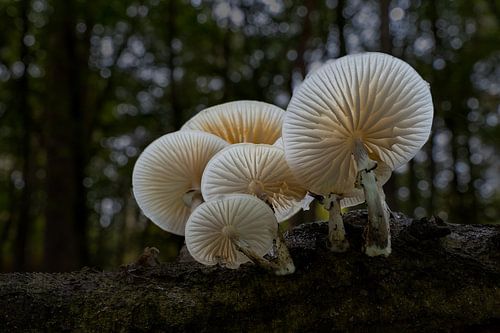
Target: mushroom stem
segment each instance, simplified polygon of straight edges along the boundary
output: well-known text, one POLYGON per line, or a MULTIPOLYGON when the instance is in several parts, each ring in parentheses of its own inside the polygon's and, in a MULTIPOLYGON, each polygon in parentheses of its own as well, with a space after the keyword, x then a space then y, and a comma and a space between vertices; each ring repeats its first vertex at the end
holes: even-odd
POLYGON ((192 212, 200 205, 204 202, 203 196, 202 195, 200 189, 191 189, 184 194, 183 197, 184 204, 191 209, 191 213, 192 212))
POLYGON ((377 256, 381 255, 388 256, 391 252, 391 242, 390 235, 389 216, 384 199, 384 195, 380 193, 379 187, 377 185, 374 170, 377 166, 377 163, 369 158, 368 154, 360 140, 357 140, 355 144, 354 155, 358 171, 357 177, 359 185, 363 188, 368 211, 368 224, 364 233, 365 240, 364 251, 368 256, 377 256))
POLYGON ((340 203, 341 197, 332 193, 323 199, 323 205, 329 212, 329 220, 328 224, 329 230, 328 236, 331 246, 331 251, 336 252, 345 252, 349 247, 349 243, 345 236, 345 230, 341 212, 341 208, 340 203))
POLYGON ((260 256, 256 253, 250 248, 241 243, 239 240, 234 240, 235 245, 238 251, 242 252, 247 257, 258 266, 268 271, 272 272, 276 272, 279 268, 277 264, 269 261, 260 256))
MULTIPOLYGON (((273 256, 276 256, 276 266, 273 270, 276 275, 285 275, 294 273, 295 269, 294 263, 292 258, 287 247, 282 234, 279 230, 279 223, 278 223, 274 237, 274 244, 273 248, 271 252, 273 256)), ((274 207, 268 199, 267 195, 264 191, 264 194, 258 197, 262 200, 271 208, 271 210, 275 211, 274 207)))
POLYGON ((291 274, 295 272, 295 268, 293 260, 286 245, 283 235, 277 227, 277 237, 275 238, 276 242, 275 245, 276 247, 277 263, 279 267, 275 272, 276 275, 284 275, 291 274))
POLYGON ((244 244, 237 238, 232 238, 238 250, 241 252, 257 265, 266 270, 272 272, 277 275, 283 275, 292 274, 295 272, 295 268, 294 264, 287 247, 285 243, 282 234, 278 231, 275 239, 276 253, 276 261, 270 261, 262 257, 257 254, 250 248, 244 244))

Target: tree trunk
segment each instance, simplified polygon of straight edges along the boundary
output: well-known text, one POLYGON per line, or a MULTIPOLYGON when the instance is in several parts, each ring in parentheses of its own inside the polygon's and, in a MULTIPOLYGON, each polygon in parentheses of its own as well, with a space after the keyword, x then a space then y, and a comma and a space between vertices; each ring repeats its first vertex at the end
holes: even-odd
POLYGON ((380 16, 380 50, 385 53, 392 54, 392 37, 390 33, 390 23, 389 14, 390 0, 382 0, 379 2, 380 16))
POLYGON ((169 99, 167 105, 170 105, 171 119, 171 123, 173 127, 173 130, 179 130, 183 124, 183 119, 182 108, 180 104, 179 93, 174 71, 176 67, 175 60, 176 52, 173 46, 174 40, 177 36, 177 24, 176 24, 178 8, 176 0, 168 0, 167 21, 167 27, 166 25, 167 33, 168 57, 167 61, 170 72, 169 73, 169 94, 165 94, 169 99))
POLYGON ((344 29, 346 22, 343 12, 345 7, 346 1, 347 0, 338 0, 338 2, 336 10, 336 21, 338 28, 339 36, 338 44, 339 42, 339 57, 346 55, 347 54, 346 37, 345 39, 344 29))
POLYGON ((18 219, 15 241, 15 261, 14 266, 15 270, 21 271, 26 270, 27 262, 26 264, 27 240, 31 227, 31 218, 30 214, 31 210, 32 182, 32 153, 31 149, 32 127, 32 114, 28 103, 29 85, 27 72, 29 63, 28 58, 28 49, 24 42, 24 38, 27 34, 29 21, 28 19, 29 1, 24 0, 20 2, 21 35, 19 39, 20 51, 20 58, 24 66, 24 72, 18 80, 16 86, 16 102, 18 106, 18 111, 21 115, 23 128, 21 143, 22 171, 24 185, 22 189, 19 205, 19 221, 18 219))
POLYGON ((83 235, 75 231, 85 232, 85 228, 82 224, 82 213, 85 217, 84 197, 82 181, 83 165, 82 160, 81 123, 82 123, 79 79, 79 70, 75 64, 77 52, 76 43, 74 10, 72 1, 60 0, 53 3, 53 11, 49 25, 47 56, 47 81, 48 100, 46 121, 47 167, 47 192, 44 265, 45 269, 51 271, 67 271, 80 267, 81 257, 79 253, 83 235))
POLYGON ((307 0, 304 4, 307 10, 307 15, 304 17, 302 25, 302 32, 301 32, 297 47, 297 57, 295 61, 293 69, 298 71, 301 75, 302 79, 305 79, 307 72, 307 63, 305 55, 308 48, 308 43, 312 34, 312 28, 311 17, 312 13, 315 9, 316 5, 315 1, 311 0, 307 0))
POLYGON ((352 248, 345 254, 332 253, 326 246, 328 228, 325 222, 304 224, 292 230, 286 238, 297 267, 296 274, 280 277, 271 275, 250 264, 242 266, 238 271, 217 267, 206 267, 187 261, 157 265, 154 255, 143 256, 135 263, 114 272, 100 272, 87 269, 67 274, 46 274, 36 273, 0 275, 0 330, 97 331, 161 331, 194 332, 198 331, 299 332, 343 331, 366 332, 499 332, 500 325, 500 226, 447 224, 435 219, 410 220, 398 214, 391 222, 393 254, 387 258, 369 258, 361 253, 362 230, 366 220, 366 211, 355 211, 345 215, 346 229, 352 248))

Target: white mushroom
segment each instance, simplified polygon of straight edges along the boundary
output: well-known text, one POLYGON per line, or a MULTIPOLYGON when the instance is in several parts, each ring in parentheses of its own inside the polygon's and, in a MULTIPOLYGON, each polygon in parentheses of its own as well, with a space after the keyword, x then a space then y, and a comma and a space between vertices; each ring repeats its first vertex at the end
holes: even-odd
POLYGON ((287 249, 280 242, 278 227, 273 211, 265 203, 253 196, 242 194, 233 194, 235 195, 222 196, 218 199, 203 203, 191 214, 186 225, 186 246, 193 258, 202 264, 209 265, 221 264, 229 268, 238 268, 241 264, 251 260, 262 267, 272 271, 278 275, 290 274, 294 272, 295 268, 287 249), (262 257, 273 248, 273 242, 276 242, 278 256, 276 262, 270 262, 262 257))
MULTIPOLYGON (((376 182, 377 164, 383 163, 392 170, 410 160, 428 139, 432 123, 433 109, 429 85, 408 64, 394 57, 379 53, 367 53, 343 57, 325 65, 309 76, 295 92, 287 109, 283 127, 283 138, 287 161, 295 175, 313 192, 327 197, 333 194, 335 204, 331 207, 336 216, 330 217, 331 237, 337 237, 334 228, 343 228, 339 207, 333 208, 345 195, 353 192, 357 183, 362 187, 367 204, 369 217, 364 250, 370 256, 389 255, 391 251, 388 213, 381 189, 376 182)), ((334 242, 340 240, 330 238, 334 242)))
POLYGON ((214 106, 201 111, 184 124, 181 130, 198 130, 211 133, 220 137, 232 144, 237 143, 260 143, 273 144, 281 135, 282 124, 285 111, 278 107, 267 103, 256 101, 234 101, 214 106))
POLYGON ((284 151, 271 145, 263 144, 247 144, 243 143, 231 145, 214 156, 207 165, 202 177, 201 188, 203 196, 207 201, 213 199, 222 194, 243 193, 255 195, 270 205, 273 209, 279 222, 285 221, 300 210, 302 206, 301 202, 307 193, 306 189, 297 181, 286 163, 284 151))
POLYGON ((210 158, 229 144, 217 136, 208 133, 196 131, 184 131, 166 134, 153 142, 142 153, 134 166, 132 182, 135 199, 145 215, 161 228, 175 234, 184 235, 185 224, 192 210, 203 201, 200 189, 201 176, 210 158))
MULTIPOLYGON (((304 197, 301 202, 300 207, 305 211, 309 210, 312 203, 316 198, 317 197, 316 195, 312 195, 308 192, 304 197)), ((280 149, 284 151, 284 146, 282 137, 281 137, 277 139, 273 145, 275 147, 280 149)), ((347 204, 351 204, 350 200, 349 203, 345 203, 347 204)))
MULTIPOLYGON (((333 193, 325 196, 310 193, 307 195, 319 200, 318 201, 329 211, 329 239, 331 246, 331 250, 334 252, 345 252, 349 247, 349 243, 345 236, 345 230, 342 217, 342 212, 341 208, 351 207, 359 204, 365 202, 365 194, 363 188, 360 186, 356 186, 352 191, 341 195, 333 193)), ((382 187, 387 181, 390 178, 392 171, 385 163, 379 161, 377 167, 374 171, 376 180, 376 188, 383 202, 384 210, 390 211, 385 202, 385 196, 382 187)))

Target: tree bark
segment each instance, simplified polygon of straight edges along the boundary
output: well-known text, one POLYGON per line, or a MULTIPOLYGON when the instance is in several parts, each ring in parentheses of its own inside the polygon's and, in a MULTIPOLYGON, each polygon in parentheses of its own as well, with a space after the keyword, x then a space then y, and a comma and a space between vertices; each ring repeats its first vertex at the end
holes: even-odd
POLYGON ((32 135, 32 113, 28 102, 29 86, 28 76, 29 56, 29 52, 28 48, 24 42, 24 37, 28 34, 28 21, 29 1, 24 0, 20 2, 20 13, 21 33, 19 40, 19 55, 24 67, 24 72, 17 81, 15 94, 18 111, 21 115, 23 130, 21 142, 22 172, 24 185, 21 193, 19 205, 19 221, 18 219, 15 241, 15 269, 23 271, 27 269, 26 257, 28 236, 31 229, 31 216, 32 176, 33 162, 31 145, 32 135))
POLYGON ((392 54, 392 37, 390 31, 390 21, 389 16, 390 0, 382 0, 379 2, 380 16, 380 50, 385 53, 392 54))
POLYGON ((398 214, 391 221, 393 254, 387 258, 369 258, 360 252, 363 226, 366 222, 366 211, 354 211, 345 215, 346 229, 352 247, 346 254, 331 253, 326 244, 328 229, 326 222, 304 224, 287 233, 286 238, 297 267, 296 274, 280 277, 271 275, 250 264, 244 265, 236 271, 218 267, 205 267, 191 261, 180 261, 158 265, 154 257, 143 256, 135 263, 113 272, 100 272, 89 269, 61 274, 24 273, 0 274, 0 331, 28 330, 71 331, 169 331, 190 332, 203 331, 296 332, 300 331, 409 332, 498 332, 500 325, 500 226, 447 224, 437 219, 410 220, 398 214))
POLYGON ((169 73, 169 94, 166 94, 169 98, 167 105, 170 105, 171 118, 171 122, 174 130, 179 130, 183 124, 183 119, 182 108, 180 104, 178 85, 174 73, 176 67, 175 60, 176 52, 173 46, 174 40, 177 36, 177 24, 178 8, 176 0, 170 0, 168 4, 166 28, 167 28, 167 34, 168 56, 167 61, 170 72, 169 73))
POLYGON ((344 56, 347 54, 347 49, 346 40, 344 32, 344 29, 346 24, 346 20, 343 13, 345 7, 346 1, 347 0, 338 0, 338 2, 336 10, 337 17, 336 18, 336 22, 338 27, 339 35, 338 44, 339 42, 339 57, 344 56))
MULTIPOLYGON (((308 49, 308 43, 312 34, 312 29, 311 16, 316 6, 316 1, 310 0, 305 2, 305 7, 307 10, 307 14, 304 18, 302 24, 302 32, 301 32, 297 47, 297 57, 294 64, 294 70, 298 70, 302 77, 302 79, 305 79, 307 72, 307 65, 306 52, 308 49)), ((293 91, 293 87, 291 87, 292 93, 293 91)))
POLYGON ((79 69, 74 64, 77 54, 77 44, 75 32, 74 2, 66 0, 53 1, 53 12, 49 24, 47 62, 47 110, 45 120, 46 147, 47 159, 46 165, 47 175, 47 202, 45 210, 46 221, 44 247, 44 269, 51 271, 67 271, 80 267, 82 247, 86 245, 80 243, 85 240, 85 218, 86 214, 84 190, 82 182, 82 177, 84 165, 82 158, 82 114, 80 92, 80 82, 79 69))

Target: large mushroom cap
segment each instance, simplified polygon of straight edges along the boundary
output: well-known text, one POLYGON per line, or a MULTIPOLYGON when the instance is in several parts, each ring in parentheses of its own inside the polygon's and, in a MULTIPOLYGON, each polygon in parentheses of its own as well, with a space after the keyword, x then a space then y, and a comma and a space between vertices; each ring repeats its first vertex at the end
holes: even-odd
POLYGON ((142 153, 134 166, 133 175, 133 190, 136 201, 146 216, 163 229, 175 234, 184 235, 185 224, 191 212, 191 208, 185 204, 184 195, 191 190, 200 190, 201 177, 204 169, 210 158, 220 150, 229 145, 227 142, 216 136, 208 133, 195 131, 184 131, 166 134, 153 142, 142 153))
POLYGON ((262 143, 273 144, 281 135, 281 131, 283 119, 285 112, 281 108, 267 103, 256 101, 236 101, 214 106, 201 111, 184 124, 181 130, 198 130, 208 132, 216 135, 231 143, 240 143, 244 142, 253 143, 262 143))
POLYGON ((287 161, 295 174, 313 192, 326 195, 332 192, 342 194, 352 191, 357 171, 352 155, 356 142, 360 140, 372 160, 384 162, 391 170, 410 160, 427 140, 431 128, 433 108, 429 86, 408 63, 388 55, 379 53, 365 53, 346 56, 325 65, 308 77, 293 95, 285 115, 283 130, 283 138, 287 161))
POLYGON ((287 219, 297 212, 302 206, 301 201, 306 194, 306 189, 297 182, 286 162, 283 150, 274 146, 265 144, 246 144, 242 143, 229 146, 216 155, 208 164, 203 174, 201 187, 204 198, 208 201, 213 199, 220 195, 235 193, 244 193, 254 195, 272 205, 275 211, 277 219, 281 222, 287 219))
MULTIPOLYGON (((345 208, 354 206, 364 202, 365 198, 362 188, 354 188, 350 193, 344 193, 343 197, 341 200, 341 206, 345 208)), ((392 173, 392 169, 388 167, 385 163, 379 161, 375 172, 378 186, 381 187, 388 181, 392 173)), ((302 207, 304 210, 308 210, 311 203, 314 197, 307 195, 302 202, 303 202, 302 207)), ((284 149, 283 140, 281 137, 272 145, 275 147, 282 149, 284 149)))
POLYGON ((222 197, 216 200, 206 202, 196 208, 189 218, 186 227, 186 247, 195 260, 206 265, 224 264, 230 268, 238 268, 240 264, 250 260, 236 248, 235 240, 249 248, 259 256, 264 256, 273 246, 273 236, 277 231, 277 224, 272 210, 262 201, 250 195, 236 194, 222 197))

